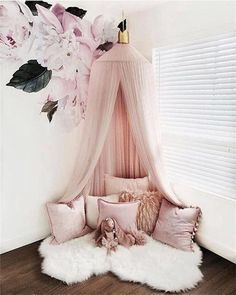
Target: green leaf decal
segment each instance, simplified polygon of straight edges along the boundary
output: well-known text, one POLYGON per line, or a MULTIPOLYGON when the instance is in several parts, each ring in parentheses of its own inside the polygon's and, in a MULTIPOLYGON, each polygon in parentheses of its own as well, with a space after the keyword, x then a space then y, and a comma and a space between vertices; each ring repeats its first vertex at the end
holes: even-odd
POLYGON ((52 6, 52 5, 46 2, 42 1, 25 1, 25 3, 29 8, 34 16, 37 16, 38 14, 36 6, 36 4, 40 5, 48 9, 52 6))
POLYGON ((87 12, 87 11, 77 7, 69 7, 65 10, 68 12, 82 19, 85 15, 87 12))
POLYGON ((50 80, 52 75, 52 71, 47 69, 46 67, 42 67, 36 60, 29 60, 26 64, 22 65, 13 75, 13 76, 7 86, 11 86, 29 93, 33 92, 37 92, 46 87, 50 80))

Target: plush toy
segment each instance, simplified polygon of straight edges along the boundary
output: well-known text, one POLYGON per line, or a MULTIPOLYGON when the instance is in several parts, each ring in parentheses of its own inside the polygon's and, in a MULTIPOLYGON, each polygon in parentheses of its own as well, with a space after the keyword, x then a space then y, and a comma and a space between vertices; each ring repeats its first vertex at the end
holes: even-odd
POLYGON ((126 247, 129 247, 135 244, 143 245, 146 241, 144 234, 141 232, 136 232, 131 234, 129 233, 125 233, 121 228, 115 219, 111 218, 105 218, 107 219, 103 220, 98 228, 95 233, 95 238, 96 244, 100 247, 104 246, 108 249, 109 253, 111 250, 115 251, 118 245, 119 244, 126 247))

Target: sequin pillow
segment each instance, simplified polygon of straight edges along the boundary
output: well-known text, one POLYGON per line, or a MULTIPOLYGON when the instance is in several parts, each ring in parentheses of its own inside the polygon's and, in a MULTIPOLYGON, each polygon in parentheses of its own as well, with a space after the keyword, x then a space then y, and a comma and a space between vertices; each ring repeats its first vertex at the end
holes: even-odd
POLYGON ((159 211, 161 204, 162 198, 163 198, 160 192, 156 191, 150 192, 152 191, 148 191, 140 194, 141 193, 136 193, 124 192, 120 195, 119 200, 121 202, 125 202, 140 201, 137 214, 137 227, 138 229, 143 231, 150 235, 153 233, 156 223, 158 217, 159 211))
POLYGON ((137 230, 136 218, 137 212, 138 211, 139 201, 124 203, 120 202, 116 203, 107 202, 101 199, 98 199, 98 204, 99 216, 98 220, 97 227, 101 224, 102 221, 109 217, 115 219, 119 225, 125 232, 129 233, 137 230))
POLYGON ((159 215, 152 237, 157 240, 161 242, 165 243, 178 249, 181 249, 187 251, 193 251, 193 239, 197 230, 198 225, 198 221, 201 214, 200 208, 181 208, 176 206, 164 199, 163 198, 160 210, 159 215))
POLYGON ((149 182, 148 177, 138 178, 133 178, 135 179, 129 178, 122 178, 116 177, 109 175, 105 174, 105 189, 106 195, 114 194, 124 192, 122 191, 139 192, 143 192, 148 191, 149 186, 149 182))
POLYGON ((55 239, 59 244, 78 237, 82 235, 86 223, 85 218, 84 197, 82 196, 69 203, 47 203, 47 209, 50 221, 51 232, 55 239))

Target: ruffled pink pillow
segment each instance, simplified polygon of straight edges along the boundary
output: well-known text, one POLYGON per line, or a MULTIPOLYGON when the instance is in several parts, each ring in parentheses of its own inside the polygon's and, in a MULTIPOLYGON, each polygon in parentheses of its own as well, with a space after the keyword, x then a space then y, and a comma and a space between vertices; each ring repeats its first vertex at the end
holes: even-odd
POLYGON ((98 199, 98 204, 99 216, 97 226, 98 228, 102 221, 109 217, 114 218, 122 229, 126 232, 130 232, 137 231, 136 217, 138 209, 139 204, 140 202, 138 201, 126 203, 117 203, 107 202, 101 199, 98 199))
POLYGON ((201 214, 200 208, 181 208, 176 206, 169 202, 165 199, 163 199, 159 213, 159 215, 153 234, 153 238, 176 248, 181 249, 187 251, 193 251, 193 239, 197 230, 198 224, 198 220, 201 214))
POLYGON ((65 203, 47 203, 47 208, 50 221, 51 232, 55 239, 57 243, 62 243, 77 237, 81 236, 85 227, 86 221, 85 216, 84 197, 82 196, 67 204, 65 203))

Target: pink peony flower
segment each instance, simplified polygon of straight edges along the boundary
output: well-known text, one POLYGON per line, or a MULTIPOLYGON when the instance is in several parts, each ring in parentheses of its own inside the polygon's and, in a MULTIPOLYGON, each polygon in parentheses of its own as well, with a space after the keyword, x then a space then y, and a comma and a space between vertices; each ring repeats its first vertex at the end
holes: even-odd
POLYGON ((32 15, 30 11, 27 6, 20 2, 12 1, 8 1, 0 3, 0 60, 7 60, 11 59, 15 60, 22 59, 25 54, 26 56, 30 46, 30 37, 32 28, 30 24, 32 20, 32 15))
POLYGON ((98 15, 100 16, 96 17, 92 25, 92 33, 97 43, 97 47, 96 48, 101 44, 103 44, 107 42, 116 43, 117 41, 118 30, 117 26, 115 26, 114 22, 109 21, 102 15, 98 15))
POLYGON ((10 1, 0 3, 0 59, 35 59, 43 66, 52 71, 52 78, 48 85, 42 92, 44 102, 51 101, 58 101, 58 112, 64 113, 65 117, 70 118, 70 124, 76 126, 85 115, 88 93, 88 88, 90 72, 94 60, 104 53, 104 49, 107 50, 116 42, 117 29, 113 23, 108 21, 101 15, 96 18, 92 24, 84 18, 82 19, 66 11, 62 5, 58 4, 54 5, 51 10, 37 4, 38 16, 32 16, 31 12, 27 6, 21 2, 10 1))
POLYGON ((101 50, 97 50, 98 46, 106 42, 116 42, 117 31, 111 23, 107 22, 103 16, 97 17, 93 24, 84 19, 81 19, 67 12, 63 6, 56 4, 51 11, 41 6, 37 5, 38 15, 37 26, 35 26, 37 60, 42 65, 53 71, 53 77, 48 86, 48 91, 44 97, 50 100, 58 100, 58 112, 62 111, 70 117, 70 122, 74 122, 74 126, 78 124, 82 118, 85 118, 86 104, 87 106, 88 87, 90 72, 93 61, 103 53, 101 50))
POLYGON ((36 5, 38 12, 38 17, 35 35, 36 35, 36 40, 35 44, 38 62, 49 69, 53 70, 53 74, 61 77, 65 79, 74 79, 77 74, 84 75, 89 75, 94 57, 100 56, 100 54, 95 53, 99 45, 108 42, 116 42, 117 30, 111 22, 107 22, 103 16, 97 17, 92 26, 90 22, 85 19, 81 19, 67 12, 64 7, 57 3, 51 10, 49 10, 39 5, 36 5))
POLYGON ((39 5, 36 5, 38 12, 38 22, 36 36, 36 47, 37 59, 39 63, 51 70, 53 70, 53 74, 61 77, 65 79, 75 79, 78 73, 88 75, 93 61, 93 52, 91 51, 90 42, 92 35, 85 38, 86 33, 88 30, 89 23, 65 11, 64 7, 58 4, 56 4, 51 11, 39 5), (90 41, 86 42, 86 38, 90 41))

